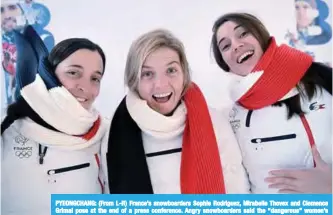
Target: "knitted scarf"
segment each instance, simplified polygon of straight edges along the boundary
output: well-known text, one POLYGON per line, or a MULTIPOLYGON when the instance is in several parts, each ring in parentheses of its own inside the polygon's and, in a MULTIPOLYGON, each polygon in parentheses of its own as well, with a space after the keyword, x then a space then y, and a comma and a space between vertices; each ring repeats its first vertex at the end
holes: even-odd
MULTIPOLYGON (((198 87, 193 83, 185 94, 184 100, 187 111, 187 114, 183 136, 182 155, 180 173, 181 193, 186 194, 221 194, 225 193, 224 181, 222 167, 216 139, 207 105, 203 95, 198 87)), ((110 193, 126 193, 130 194, 149 193, 153 193, 153 191, 143 145, 141 133, 142 132, 137 124, 130 115, 126 106, 126 96, 120 104, 116 111, 111 124, 111 129, 109 135, 108 151, 107 156, 108 174, 110 186, 110 193)))
POLYGON ((52 141, 47 141, 49 145, 69 149, 81 149, 93 145, 96 141, 101 139, 105 130, 101 125, 101 119, 97 110, 93 108, 86 110, 76 99, 57 79, 54 74, 53 69, 48 67, 45 60, 48 55, 47 48, 32 26, 27 26, 22 34, 18 32, 14 33, 17 52, 16 78, 20 93, 17 104, 9 108, 8 114, 1 125, 2 129, 8 128, 13 121, 20 118, 28 118, 32 120, 25 120, 26 128, 34 133, 38 133, 35 138, 43 140, 48 140, 52 135, 52 141), (67 143, 66 138, 72 139, 67 143))
POLYGON ((254 82, 251 86, 237 101, 244 107, 251 110, 259 109, 273 104, 282 98, 296 86, 311 65, 313 60, 311 56, 303 52, 286 45, 277 46, 274 38, 272 37, 268 48, 252 71, 244 81, 248 83, 252 76, 254 82))

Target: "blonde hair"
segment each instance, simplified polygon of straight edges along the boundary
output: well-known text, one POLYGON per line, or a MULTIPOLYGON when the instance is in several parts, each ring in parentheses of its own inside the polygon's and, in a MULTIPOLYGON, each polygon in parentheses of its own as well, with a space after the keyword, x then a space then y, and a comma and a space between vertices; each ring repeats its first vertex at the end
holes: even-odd
POLYGON ((172 49, 178 53, 180 59, 180 63, 184 74, 184 88, 183 92, 185 92, 191 82, 190 71, 187 59, 185 53, 184 47, 181 41, 173 35, 170 31, 163 29, 157 29, 146 33, 142 35, 136 40, 132 44, 129 50, 126 63, 125 72, 125 77, 124 81, 128 88, 132 91, 136 91, 140 80, 142 68, 144 62, 147 57, 153 52, 160 48, 165 47, 172 49))

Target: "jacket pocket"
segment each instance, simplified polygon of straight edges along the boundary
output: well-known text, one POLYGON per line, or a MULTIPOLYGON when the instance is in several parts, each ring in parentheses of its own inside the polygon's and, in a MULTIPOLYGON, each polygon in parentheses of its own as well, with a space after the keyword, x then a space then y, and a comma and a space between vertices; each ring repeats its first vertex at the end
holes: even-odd
POLYGON ((266 142, 279 141, 283 140, 292 139, 296 138, 296 134, 286 134, 288 135, 284 135, 268 137, 257 138, 251 139, 251 142, 256 144, 266 142))
POLYGON ((90 163, 85 163, 83 164, 82 164, 71 166, 55 169, 51 169, 47 171, 47 174, 50 175, 58 174, 67 172, 72 171, 73 171, 89 167, 90 165, 90 163))

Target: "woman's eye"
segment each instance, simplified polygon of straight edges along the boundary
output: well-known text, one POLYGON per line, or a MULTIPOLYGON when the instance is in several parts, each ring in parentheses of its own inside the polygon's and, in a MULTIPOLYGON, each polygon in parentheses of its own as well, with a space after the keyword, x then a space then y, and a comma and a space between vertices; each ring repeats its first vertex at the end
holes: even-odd
POLYGON ((223 51, 227 50, 230 46, 230 44, 228 44, 223 46, 222 47, 222 51, 223 51))
POLYGON ((249 33, 245 31, 240 34, 240 38, 244 37, 249 33))
POLYGON ((167 73, 172 74, 178 71, 174 68, 168 68, 167 73))
POLYGON ((101 82, 101 79, 99 78, 92 78, 93 81, 99 83, 101 82))
POLYGON ((147 78, 152 76, 154 74, 150 71, 143 71, 141 75, 141 77, 143 77, 147 78))
POLYGON ((76 74, 79 72, 74 71, 69 71, 66 73, 72 76, 78 75, 76 74))

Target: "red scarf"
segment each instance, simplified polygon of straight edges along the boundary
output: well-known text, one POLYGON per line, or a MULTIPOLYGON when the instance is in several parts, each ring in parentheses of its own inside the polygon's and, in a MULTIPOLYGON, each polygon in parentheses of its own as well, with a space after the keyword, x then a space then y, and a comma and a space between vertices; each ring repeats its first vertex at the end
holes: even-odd
POLYGON ((252 72, 264 71, 263 75, 259 79, 238 101, 242 106, 250 110, 259 109, 273 104, 279 100, 285 95, 294 87, 296 86, 312 63, 312 57, 309 55, 303 52, 285 45, 277 46, 274 38, 272 37, 268 48, 255 67, 252 72))
POLYGON ((187 91, 184 98, 187 110, 187 119, 183 137, 182 157, 181 164, 181 193, 186 194, 224 194, 225 190, 224 181, 221 162, 216 138, 207 105, 204 97, 197 85, 196 86, 193 82, 191 86, 187 91))
POLYGON ((81 137, 86 140, 89 140, 94 137, 98 130, 101 124, 101 117, 99 116, 97 120, 96 120, 91 128, 87 133, 82 136, 81 137))

